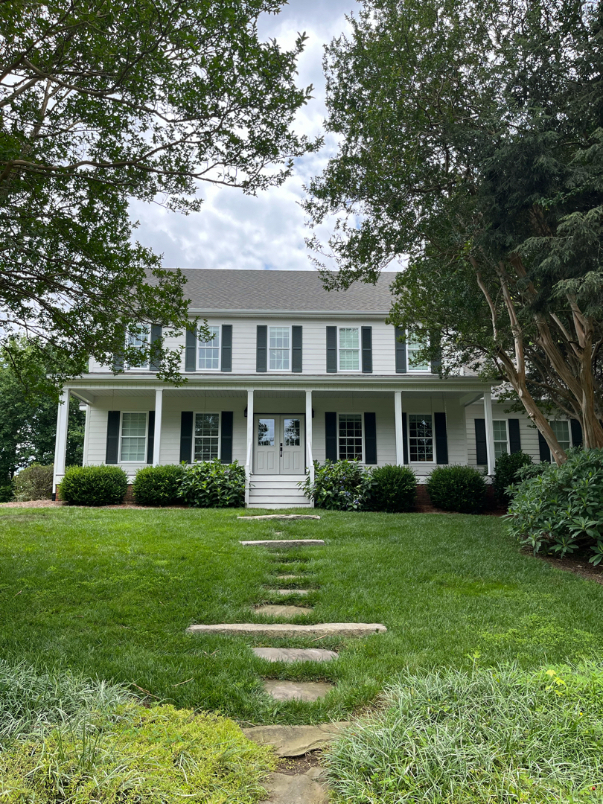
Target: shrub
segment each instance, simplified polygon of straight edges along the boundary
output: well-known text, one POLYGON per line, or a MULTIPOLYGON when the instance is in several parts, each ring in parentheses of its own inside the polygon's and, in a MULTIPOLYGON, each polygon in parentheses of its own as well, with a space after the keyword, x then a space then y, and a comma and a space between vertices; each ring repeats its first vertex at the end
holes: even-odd
POLYGON ((102 465, 98 466, 69 467, 60 485, 60 495, 63 500, 71 504, 90 506, 101 506, 121 503, 127 491, 127 475, 120 467, 102 465))
POLYGON ((510 506, 507 517, 510 531, 522 544, 531 546, 535 554, 540 552, 557 554, 561 557, 578 549, 586 549, 594 552, 589 561, 597 565, 603 558, 603 449, 581 450, 571 450, 566 461, 560 468, 555 464, 542 464, 539 471, 521 482, 510 506))
POLYGON ((34 500, 51 499, 52 495, 53 475, 53 465, 44 466, 35 463, 30 466, 20 471, 13 479, 13 489, 14 499, 19 502, 34 500))
POLYGON ((312 484, 309 477, 300 484, 306 497, 313 499, 316 507, 332 510, 360 510, 368 507, 373 484, 372 471, 363 467, 356 461, 341 460, 334 462, 328 460, 321 466, 316 460, 314 463, 315 477, 312 484))
POLYGON ((432 504, 440 509, 462 513, 479 513, 484 509, 487 487, 484 476, 477 469, 467 466, 442 466, 434 469, 428 479, 427 488, 432 504))
POLYGON ((415 474, 408 466, 386 465, 374 469, 372 473, 373 485, 370 496, 370 506, 372 510, 396 513, 409 511, 414 508, 417 496, 417 482, 415 474))
POLYGON ((525 466, 533 465, 532 458, 527 454, 520 451, 512 454, 504 453, 496 460, 493 484, 495 495, 498 502, 507 506, 512 498, 507 489, 519 481, 518 471, 525 466))
POLYGON ((223 464, 218 460, 205 462, 200 462, 190 467, 184 468, 178 497, 193 507, 206 508, 243 507, 245 502, 245 468, 236 461, 230 464, 223 464))
POLYGON ((12 500, 13 491, 13 487, 11 483, 5 484, 4 485, 0 484, 0 503, 8 502, 12 500))
POLYGON ((181 503, 178 494, 184 471, 183 465, 167 465, 163 466, 150 466, 137 470, 132 490, 134 499, 137 504, 151 506, 166 506, 181 503))
POLYGON ((603 664, 585 663, 580 666, 531 671, 508 667, 463 672, 443 669, 415 675, 407 672, 387 692, 384 708, 351 726, 325 754, 335 802, 378 802, 384 804, 419 801, 428 804, 491 804, 572 802, 601 803, 601 724, 603 717, 603 664))

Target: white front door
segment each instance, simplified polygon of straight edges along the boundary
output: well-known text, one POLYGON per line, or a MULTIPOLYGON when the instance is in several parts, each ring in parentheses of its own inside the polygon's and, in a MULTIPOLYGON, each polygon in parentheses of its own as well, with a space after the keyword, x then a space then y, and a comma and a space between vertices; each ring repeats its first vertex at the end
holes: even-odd
POLYGON ((305 458, 304 451, 305 447, 304 416, 286 415, 260 415, 255 415, 254 440, 254 472, 260 474, 303 474, 305 470, 305 458))

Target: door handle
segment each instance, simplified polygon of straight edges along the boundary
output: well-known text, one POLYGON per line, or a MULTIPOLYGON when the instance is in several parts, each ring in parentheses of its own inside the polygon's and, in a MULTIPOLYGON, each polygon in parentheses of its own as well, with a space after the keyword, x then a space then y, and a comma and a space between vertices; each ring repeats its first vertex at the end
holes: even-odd
POLYGON ((280 443, 280 457, 282 457, 283 453, 283 445, 284 444, 280 443))

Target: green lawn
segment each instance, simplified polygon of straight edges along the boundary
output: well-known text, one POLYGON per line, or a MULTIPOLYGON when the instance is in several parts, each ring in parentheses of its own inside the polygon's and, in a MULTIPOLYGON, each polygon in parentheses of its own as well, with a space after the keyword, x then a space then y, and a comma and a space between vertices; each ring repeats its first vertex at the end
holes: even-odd
MULTIPOLYGON (((236 511, 62 509, 0 509, 0 656, 49 667, 63 665, 86 674, 138 685, 161 699, 183 706, 214 710, 248 722, 307 722, 342 718, 366 704, 404 667, 416 672, 433 666, 468 667, 477 652, 483 665, 513 660, 526 667, 599 655, 603 647, 603 586, 558 570, 519 551, 498 518, 454 515, 393 515, 322 512, 322 521, 238 522, 236 511), (302 568, 316 587, 309 599, 315 608, 309 622, 356 621, 385 623, 389 633, 358 640, 288 640, 287 645, 331 648, 340 651, 340 660, 319 667, 270 665, 252 657, 246 638, 188 636, 185 631, 188 624, 253 621, 252 605, 270 599, 265 589, 278 571, 302 568), (317 678, 335 681, 338 688, 320 703, 275 703, 262 693, 261 677, 317 678), (238 539, 273 538, 278 530, 286 536, 324 538, 327 546, 281 553, 239 546, 238 539)), ((286 644, 264 639, 254 645, 286 644)))

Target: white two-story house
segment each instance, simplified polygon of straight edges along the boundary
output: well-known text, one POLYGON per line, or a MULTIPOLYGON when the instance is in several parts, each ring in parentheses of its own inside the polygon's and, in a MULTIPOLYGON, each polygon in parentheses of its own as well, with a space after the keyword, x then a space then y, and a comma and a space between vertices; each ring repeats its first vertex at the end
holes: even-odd
MULTIPOLYGON (((91 362, 88 373, 70 382, 63 392, 63 402, 72 394, 87 407, 83 464, 118 464, 132 481, 138 469, 150 465, 213 460, 244 463, 247 475, 246 499, 249 506, 271 508, 308 504, 297 483, 313 470, 313 461, 352 459, 367 465, 406 464, 414 470, 421 484, 437 464, 465 464, 481 466, 492 475, 496 456, 521 449, 537 459, 546 459, 548 451, 525 415, 505 413, 505 406, 492 401, 491 383, 470 375, 440 379, 437 366, 416 364, 416 345, 385 321, 391 305, 390 284, 393 277, 384 273, 376 286, 357 284, 343 292, 325 292, 317 273, 309 271, 186 270, 186 294, 192 301, 190 315, 207 320, 212 339, 204 343, 193 330, 184 334, 180 342, 166 340, 166 347, 182 347, 182 371, 187 384, 175 388, 158 381, 151 367, 127 369, 118 375, 109 367, 91 362)), ((55 466, 55 490, 64 475, 68 405, 59 405, 55 466)), ((561 443, 569 446, 581 439, 576 423, 560 420, 556 424, 561 443)))

